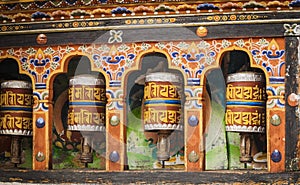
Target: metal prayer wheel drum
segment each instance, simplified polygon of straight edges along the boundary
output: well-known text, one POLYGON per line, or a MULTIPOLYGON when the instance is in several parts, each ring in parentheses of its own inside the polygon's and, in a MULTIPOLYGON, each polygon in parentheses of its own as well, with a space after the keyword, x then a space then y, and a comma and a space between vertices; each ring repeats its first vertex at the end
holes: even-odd
POLYGON ((160 72, 146 74, 144 93, 143 117, 144 121, 144 125, 145 131, 171 130, 182 130, 181 117, 181 92, 182 90, 180 84, 181 83, 180 78, 178 75, 172 73, 160 72))
POLYGON ((68 121, 68 130, 75 131, 104 131, 105 127, 105 115, 106 95, 105 84, 104 80, 91 75, 77 75, 69 80, 69 98, 68 121))
POLYGON ((0 134, 31 136, 32 134, 32 87, 31 83, 25 81, 15 80, 6 81, 1 83, 0 100, 0 134))
POLYGON ((250 72, 241 72, 239 73, 230 74, 227 79, 226 98, 226 119, 225 117, 226 125, 226 131, 242 132, 255 133, 265 133, 266 118, 265 120, 266 92, 266 84, 265 80, 264 75, 260 73, 250 72))

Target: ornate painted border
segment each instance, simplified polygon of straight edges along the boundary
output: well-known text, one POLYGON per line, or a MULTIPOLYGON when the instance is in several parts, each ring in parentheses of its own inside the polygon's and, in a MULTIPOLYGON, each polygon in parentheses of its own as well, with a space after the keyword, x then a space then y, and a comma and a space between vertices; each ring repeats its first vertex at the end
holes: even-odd
POLYGON ((268 23, 276 21, 281 21, 290 22, 293 18, 295 22, 299 17, 300 0, 282 2, 276 1, 270 1, 230 2, 214 1, 210 3, 204 2, 174 2, 170 1, 164 2, 155 2, 144 4, 138 1, 134 1, 129 4, 125 1, 116 2, 107 0, 107 2, 94 0, 71 0, 57 1, 53 0, 51 1, 42 1, 11 3, 0 3, 0 33, 32 32, 33 30, 46 31, 69 31, 89 29, 104 29, 111 26, 139 26, 181 24, 213 23, 218 24, 223 23, 227 24, 257 21, 268 23))
MULTIPOLYGON (((260 68, 264 71, 268 77, 268 83, 267 92, 270 97, 282 96, 284 92, 285 64, 285 51, 281 39, 262 38, 258 39, 254 38, 233 40, 235 39, 212 40, 165 42, 161 42, 122 43, 122 35, 124 33, 113 30, 109 39, 111 44, 106 44, 70 45, 52 46, 37 48, 31 47, 0 49, 0 58, 13 58, 17 60, 22 71, 32 77, 35 85, 35 89, 42 89, 49 88, 49 80, 54 74, 63 72, 66 61, 73 56, 78 55, 86 56, 91 60, 92 70, 100 71, 107 77, 108 85, 112 89, 121 87, 123 83, 125 76, 129 71, 138 69, 140 64, 137 62, 145 53, 158 52, 165 54, 169 61, 169 67, 180 70, 186 76, 186 80, 185 84, 189 86, 198 86, 204 83, 203 80, 205 72, 219 66, 217 62, 222 52, 236 49, 246 51, 251 56, 252 66, 260 68)), ((284 107, 284 101, 272 99, 268 104, 268 107, 284 107)), ((116 93, 112 90, 107 92, 113 97, 120 97, 120 92, 116 93)), ((119 102, 117 107, 120 109, 123 103, 119 102)), ((191 92, 187 90, 188 95, 191 92)))

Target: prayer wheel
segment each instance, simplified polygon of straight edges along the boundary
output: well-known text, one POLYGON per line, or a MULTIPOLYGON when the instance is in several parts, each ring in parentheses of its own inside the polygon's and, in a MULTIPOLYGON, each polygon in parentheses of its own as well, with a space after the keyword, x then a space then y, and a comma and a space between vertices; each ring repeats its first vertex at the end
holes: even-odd
POLYGON ((265 133, 265 126, 266 122, 265 117, 266 95, 266 88, 265 79, 263 75, 258 73, 250 72, 243 72, 239 73, 229 74, 227 81, 226 96, 226 131, 244 132, 265 133))
POLYGON ((1 83, 0 100, 0 134, 12 135, 11 154, 11 161, 16 165, 21 163, 21 143, 22 138, 19 136, 32 136, 32 87, 31 83, 24 81, 15 80, 6 81, 1 83))
POLYGON ((181 109, 182 105, 181 94, 182 90, 180 85, 181 81, 179 76, 175 74, 171 73, 163 72, 158 72, 154 73, 146 74, 144 93, 143 116, 144 123, 144 127, 145 131, 154 131, 158 132, 157 152, 157 156, 158 160, 163 162, 169 159, 170 155, 170 141, 169 136, 172 131, 177 130, 182 130, 181 109))
POLYGON ((146 131, 171 130, 182 130, 181 117, 181 96, 180 79, 177 75, 170 73, 160 72, 155 73, 151 73, 146 76, 144 94, 144 126, 146 131))
POLYGON ((93 142, 92 140, 93 132, 100 131, 105 131, 105 122, 106 96, 105 83, 104 79, 98 78, 94 76, 85 74, 87 75, 79 75, 75 76, 69 80, 69 98, 68 121, 68 130, 75 131, 80 131, 83 137, 82 144, 82 153, 80 159, 82 163, 84 163, 87 168, 87 163, 91 163, 93 162, 91 146, 93 142))
POLYGON ((106 98, 105 85, 104 80, 95 77, 91 75, 77 75, 70 79, 69 84, 69 98, 68 121, 68 130, 75 131, 104 131, 105 127, 105 112, 106 98))
POLYGON ((251 162, 252 159, 250 155, 251 143, 250 133, 264 133, 265 131, 266 120, 265 116, 266 102, 266 84, 265 79, 263 74, 254 72, 240 72, 238 73, 230 74, 227 79, 226 96, 226 113, 225 117, 226 131, 235 132, 241 133, 241 153, 240 162, 251 162))

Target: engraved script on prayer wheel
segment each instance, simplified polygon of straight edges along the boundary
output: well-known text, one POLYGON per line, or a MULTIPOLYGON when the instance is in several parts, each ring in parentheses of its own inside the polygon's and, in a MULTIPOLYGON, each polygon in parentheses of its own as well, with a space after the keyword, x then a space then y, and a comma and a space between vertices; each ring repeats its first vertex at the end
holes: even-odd
POLYGON ((106 103, 105 84, 103 79, 98 78, 91 75, 77 75, 70 79, 69 84, 69 98, 68 121, 68 130, 75 131, 105 131, 105 107, 106 103))
POLYGON ((180 83, 180 79, 178 75, 170 73, 162 72, 157 72, 146 75, 145 83, 144 96, 144 105, 143 109, 144 117, 144 127, 146 131, 171 130, 182 130, 181 117, 181 96, 180 94, 181 90, 180 83))
POLYGON ((6 81, 1 83, 0 104, 0 134, 16 135, 31 136, 32 134, 32 87, 31 83, 25 81, 15 80, 6 81))
POLYGON ((266 118, 265 120, 266 92, 266 85, 264 76, 262 74, 253 72, 240 72, 240 73, 229 74, 227 81, 226 96, 226 131, 242 132, 259 133, 265 133, 266 118))

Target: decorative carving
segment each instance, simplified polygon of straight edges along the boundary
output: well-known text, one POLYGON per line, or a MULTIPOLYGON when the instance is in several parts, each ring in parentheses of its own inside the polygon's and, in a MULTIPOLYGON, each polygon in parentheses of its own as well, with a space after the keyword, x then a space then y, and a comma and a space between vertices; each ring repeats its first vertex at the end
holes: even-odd
POLYGON ((296 24, 291 24, 293 25, 289 24, 284 24, 284 27, 285 31, 284 35, 289 36, 293 36, 300 35, 300 25, 296 24))

